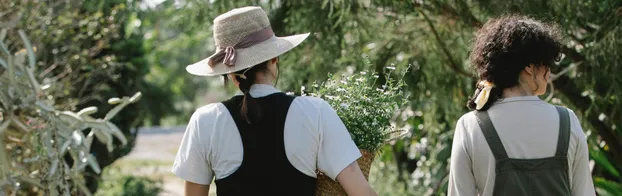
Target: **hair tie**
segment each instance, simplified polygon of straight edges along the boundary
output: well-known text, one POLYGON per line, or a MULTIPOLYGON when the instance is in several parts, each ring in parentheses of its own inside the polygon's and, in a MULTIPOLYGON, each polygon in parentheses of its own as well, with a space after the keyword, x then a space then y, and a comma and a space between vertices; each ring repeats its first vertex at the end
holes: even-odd
POLYGON ((243 79, 247 79, 246 75, 245 77, 246 72, 247 72, 252 68, 248 68, 250 69, 247 69, 243 72, 241 74, 233 73, 230 75, 237 76, 243 79))
POLYGON ((231 75, 236 76, 237 76, 243 79, 247 79, 247 77, 243 74, 238 74, 236 73, 231 75))
POLYGON ((476 105, 476 109, 478 110, 482 109, 487 102, 489 98, 490 94, 491 91, 494 86, 494 84, 488 81, 482 81, 478 83, 478 86, 481 86, 482 88, 475 100, 476 105))

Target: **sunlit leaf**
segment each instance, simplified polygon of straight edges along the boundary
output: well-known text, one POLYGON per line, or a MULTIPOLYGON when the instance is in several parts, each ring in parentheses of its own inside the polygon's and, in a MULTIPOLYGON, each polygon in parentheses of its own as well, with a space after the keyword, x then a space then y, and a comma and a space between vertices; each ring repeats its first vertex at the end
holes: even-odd
POLYGON ((611 163, 606 156, 601 150, 592 148, 589 148, 589 154, 590 158, 594 160, 596 163, 597 164, 601 165, 605 169, 612 175, 616 177, 620 177, 620 173, 617 171, 616 167, 612 164, 611 163))
POLYGON ((91 154, 88 154, 87 159, 87 160, 92 169, 98 174, 102 173, 101 172, 101 169, 98 163, 96 158, 91 154))
MULTIPOLYGON (((8 174, 9 168, 9 164, 0 164, 0 180, 4 180, 6 175, 8 174)), ((7 156, 6 152, 4 150, 0 150, 0 162, 4 163, 8 163, 9 162, 7 156)), ((0 142, 0 146, 4 146, 4 144, 1 140, 0 142)))
POLYGON ((37 101, 36 104, 39 108, 44 110, 48 112, 56 111, 55 110, 55 109, 47 104, 41 101, 37 101))
POLYGON ((82 192, 83 193, 87 196, 91 196, 92 194, 86 186, 82 183, 76 183, 78 187, 79 187, 82 192))
POLYGON ((2 28, 4 29, 0 30, 0 42, 4 41, 5 38, 7 34, 7 30, 6 28, 2 28))
MULTIPOLYGON (((91 148, 92 143, 95 136, 93 135, 95 135, 94 131, 90 130, 92 131, 86 136, 85 142, 86 150, 90 150, 91 148)), ((104 143, 103 141, 102 143, 104 143)))
POLYGON ((26 182, 32 185, 34 185, 38 187, 43 188, 43 186, 39 180, 32 178, 31 178, 27 176, 19 176, 19 179, 24 182, 26 182))
POLYGON ((139 92, 135 94, 129 99, 129 102, 134 103, 138 101, 142 96, 142 94, 143 93, 139 92))
POLYGON ((114 149, 112 136, 111 135, 109 141, 108 139, 106 143, 106 147, 108 151, 108 152, 112 152, 114 149))
POLYGON ((91 128, 91 132, 95 134, 96 138, 101 142, 103 143, 107 143, 108 140, 111 140, 111 136, 110 133, 93 128, 92 130, 91 128))
POLYGON ((82 132, 77 130, 72 133, 72 138, 75 145, 76 143, 76 146, 78 146, 82 145, 84 140, 85 140, 85 138, 82 132))
POLYGON ((100 119, 96 119, 98 120, 90 121, 92 120, 86 121, 84 122, 85 126, 91 128, 99 129, 100 130, 109 131, 110 128, 106 125, 105 121, 104 121, 100 119))
POLYGON ((0 48, 5 55, 9 56, 11 55, 9 51, 8 50, 8 49, 4 43, 4 41, 0 40, 0 48))
POLYGON ((129 98, 125 97, 119 102, 122 102, 113 108, 105 115, 104 120, 109 120, 111 119, 119 112, 128 104, 129 104, 129 98))
POLYGON ((2 66, 2 70, 0 70, 0 74, 4 72, 4 70, 6 70, 8 66, 8 64, 1 56, 0 58, 0 65, 2 66))
POLYGON ((96 113, 98 110, 98 108, 94 106, 90 106, 92 107, 87 107, 81 110, 77 113, 78 116, 89 115, 96 113))
POLYGON ((113 135, 115 135, 117 139, 119 139, 121 141, 122 145, 126 145, 127 144, 127 140, 125 136, 117 126, 112 123, 108 122, 106 122, 106 125, 111 129, 109 129, 113 135))
POLYGON ((25 46, 28 53, 28 61, 30 69, 35 69, 36 58, 32 45, 23 30, 19 30, 18 32, 25 46))
POLYGON ((113 105, 116 104, 121 103, 122 100, 120 98, 116 98, 117 97, 113 98, 110 98, 108 101, 108 103, 113 105))
POLYGON ((594 180, 594 184, 597 188, 597 191, 599 195, 609 195, 616 196, 622 193, 622 184, 615 182, 607 180, 601 177, 595 177, 594 180))
POLYGON ((132 12, 130 16, 129 16, 125 30, 125 33, 126 39, 130 37, 135 29, 140 26, 136 24, 140 24, 141 22, 139 18, 137 18, 137 14, 134 12, 133 14, 132 12))
POLYGON ((63 111, 58 114, 58 117, 65 122, 70 123, 68 124, 73 125, 79 123, 83 121, 83 119, 75 113, 73 112, 67 111, 63 111))
POLYGON ((67 140, 63 143, 63 144, 60 149, 61 149, 60 154, 61 156, 65 156, 64 155, 68 149, 72 142, 73 141, 69 139, 67 140))
POLYGON ((51 162, 51 164, 49 168, 50 170, 49 169, 49 174, 47 175, 54 175, 57 169, 59 161, 58 159, 53 159, 51 162))

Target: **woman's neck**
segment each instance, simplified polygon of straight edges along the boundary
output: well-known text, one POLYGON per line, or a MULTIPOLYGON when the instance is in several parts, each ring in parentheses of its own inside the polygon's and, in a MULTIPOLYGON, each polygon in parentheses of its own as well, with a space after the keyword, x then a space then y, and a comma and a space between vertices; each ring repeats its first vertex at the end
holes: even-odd
POLYGON ((518 84, 520 85, 514 86, 516 87, 507 88, 503 90, 503 97, 507 98, 511 97, 528 96, 534 96, 534 94, 532 90, 526 85, 518 84))
POLYGON ((263 73, 257 73, 256 78, 254 84, 263 84, 267 85, 274 86, 274 79, 270 75, 263 73))

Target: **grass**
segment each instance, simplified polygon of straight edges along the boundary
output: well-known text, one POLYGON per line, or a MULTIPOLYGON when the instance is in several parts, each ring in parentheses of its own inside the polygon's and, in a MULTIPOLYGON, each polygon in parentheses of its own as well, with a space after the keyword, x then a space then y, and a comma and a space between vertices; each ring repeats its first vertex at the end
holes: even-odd
MULTIPOLYGON (((131 196, 135 195, 148 196, 157 196, 162 190, 162 177, 143 175, 135 175, 131 172, 127 172, 130 166, 139 167, 138 163, 124 163, 117 166, 116 163, 104 169, 102 176, 102 180, 100 183, 99 191, 94 195, 99 196, 131 196)), ((149 162, 142 162, 150 164, 149 162)))

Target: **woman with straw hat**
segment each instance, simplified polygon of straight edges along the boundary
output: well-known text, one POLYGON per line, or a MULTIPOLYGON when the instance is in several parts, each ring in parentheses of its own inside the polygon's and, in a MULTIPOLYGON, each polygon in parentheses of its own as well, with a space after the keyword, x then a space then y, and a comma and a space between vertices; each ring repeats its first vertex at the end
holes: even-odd
POLYGON ((232 10, 215 18, 213 26, 214 36, 217 52, 211 56, 185 68, 190 74, 202 76, 222 76, 232 81, 243 94, 219 103, 214 103, 200 108, 191 116, 173 167, 172 172, 186 181, 185 188, 186 195, 208 195, 209 186, 214 178, 218 195, 315 195, 317 170, 339 182, 349 195, 376 195, 364 177, 356 161, 361 156, 344 125, 331 107, 322 99, 310 97, 293 97, 280 92, 274 86, 274 82, 278 77, 278 56, 290 50, 307 38, 309 34, 294 35, 287 37, 275 37, 266 14, 260 7, 245 7, 232 10))

